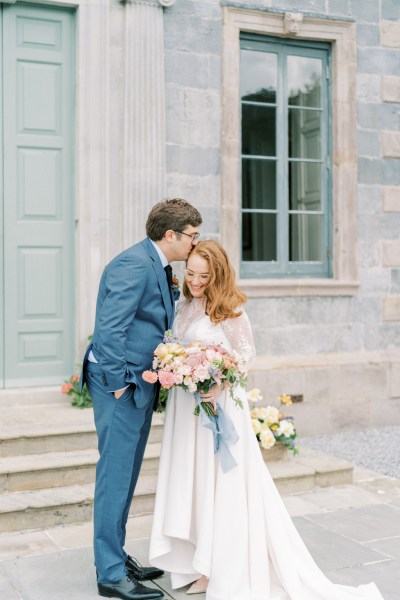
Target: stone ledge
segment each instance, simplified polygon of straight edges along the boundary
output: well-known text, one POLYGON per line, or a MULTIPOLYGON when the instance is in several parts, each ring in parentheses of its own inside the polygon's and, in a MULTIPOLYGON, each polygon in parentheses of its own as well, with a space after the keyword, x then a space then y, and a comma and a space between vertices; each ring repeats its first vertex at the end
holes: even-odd
POLYGON ((400 352, 397 350, 388 350, 369 352, 364 351, 358 352, 323 353, 303 355, 305 354, 295 354, 287 356, 272 356, 260 355, 256 357, 250 369, 250 373, 274 369, 297 369, 319 367, 349 365, 357 365, 372 364, 379 365, 385 362, 395 362, 400 360, 400 352))
POLYGON ((295 279, 252 279, 239 279, 238 285, 248 297, 265 297, 265 298, 282 296, 286 297, 297 296, 353 296, 357 294, 360 284, 358 280, 343 280, 311 278, 295 279))

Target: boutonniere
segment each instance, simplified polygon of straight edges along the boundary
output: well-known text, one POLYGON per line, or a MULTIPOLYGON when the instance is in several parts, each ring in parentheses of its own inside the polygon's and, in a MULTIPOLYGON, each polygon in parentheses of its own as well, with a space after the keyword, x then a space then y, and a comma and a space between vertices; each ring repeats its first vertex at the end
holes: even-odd
POLYGON ((172 290, 174 293, 178 293, 180 292, 180 288, 179 281, 176 275, 174 273, 172 276, 172 290))

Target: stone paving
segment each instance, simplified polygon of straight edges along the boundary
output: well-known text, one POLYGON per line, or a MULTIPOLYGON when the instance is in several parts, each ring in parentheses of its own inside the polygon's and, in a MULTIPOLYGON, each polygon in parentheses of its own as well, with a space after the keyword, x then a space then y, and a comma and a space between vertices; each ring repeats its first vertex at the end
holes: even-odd
MULTIPOLYGON (((301 494, 284 496, 285 503, 300 533, 319 566, 331 580, 345 584, 356 585, 374 580, 380 589, 385 600, 399 600, 400 574, 400 480, 388 477, 363 469, 355 469, 355 483, 328 488, 318 488, 301 494)), ((98 598, 95 582, 91 542, 92 528, 90 523, 60 526, 44 530, 0 534, 0 600, 89 600, 98 598)), ((147 563, 148 540, 152 519, 151 515, 129 520, 127 549, 143 563, 147 563)), ((171 591, 168 574, 153 584, 162 587, 167 599, 182 600, 186 597, 185 590, 171 591)), ((205 595, 199 595, 198 600, 204 600, 205 595)))

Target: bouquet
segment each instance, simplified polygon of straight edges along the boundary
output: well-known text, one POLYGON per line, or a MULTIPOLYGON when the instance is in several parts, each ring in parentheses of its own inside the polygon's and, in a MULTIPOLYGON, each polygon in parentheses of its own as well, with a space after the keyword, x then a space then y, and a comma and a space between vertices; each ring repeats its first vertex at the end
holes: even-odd
MULTIPOLYGON (((276 442, 280 442, 296 455, 299 451, 296 444, 297 433, 293 423, 294 419, 292 416, 284 415, 277 407, 269 405, 265 407, 256 407, 255 403, 263 399, 258 388, 254 388, 253 390, 249 391, 247 395, 252 407, 251 412, 252 423, 254 432, 262 448, 268 449, 273 447, 276 442)), ((278 399, 281 404, 288 405, 292 403, 290 396, 282 394, 278 399)))
MULTIPOLYGON (((154 352, 154 358, 151 370, 144 371, 142 378, 149 383, 155 383, 159 381, 162 389, 168 390, 175 386, 194 394, 195 398, 199 402, 202 394, 207 393, 216 386, 229 390, 231 397, 237 406, 243 408, 243 403, 235 394, 235 386, 245 387, 247 383, 247 375, 245 363, 236 352, 229 353, 219 344, 205 344, 194 341, 185 346, 173 340, 171 332, 167 330, 163 343, 159 344, 154 352)), ((202 407, 208 416, 216 416, 218 412, 216 401, 202 401, 202 407)), ((197 416, 201 411, 198 404, 194 411, 197 416)))

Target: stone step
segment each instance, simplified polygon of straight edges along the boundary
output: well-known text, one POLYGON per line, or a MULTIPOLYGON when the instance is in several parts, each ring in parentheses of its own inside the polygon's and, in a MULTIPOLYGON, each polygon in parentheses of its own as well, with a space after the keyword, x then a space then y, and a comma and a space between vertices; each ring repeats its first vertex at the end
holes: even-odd
MULTIPOLYGON (((95 480, 95 468, 98 458, 98 450, 91 449, 62 452, 50 452, 42 454, 33 454, 25 456, 14 456, 2 458, 0 464, 0 492, 5 492, 35 490, 45 488, 60 487, 90 483, 95 480)), ((147 443, 142 469, 142 473, 149 474, 157 474, 161 443, 147 443)))
MULTIPOLYGON (((9 491, 0 494, 0 531, 13 531, 27 529, 38 529, 66 523, 82 522, 92 519, 93 484, 85 484, 28 491, 9 491)), ((299 456, 285 460, 268 462, 268 468, 281 494, 297 493, 312 489, 317 486, 325 486, 352 483, 353 465, 341 459, 323 454, 310 449, 303 449, 299 456)), ((137 515, 152 514, 154 507, 157 475, 142 470, 133 502, 133 513, 137 515)), ((156 446, 152 450, 157 451, 156 446)))
POLYGON ((340 485, 352 483, 353 477, 353 464, 343 459, 333 456, 321 453, 307 448, 302 448, 299 455, 286 460, 267 462, 268 469, 280 493, 285 494, 298 493, 312 489, 316 487, 325 487, 333 485, 340 485))
MULTIPOLYGON (((52 404, 25 406, 16 406, 11 409, 0 408, 0 457, 23 456, 31 454, 41 454, 47 452, 60 452, 93 449, 97 448, 97 437, 94 425, 92 409, 79 409, 70 405, 66 400, 52 404)), ((159 413, 154 413, 149 442, 156 443, 162 441, 163 421, 159 413)))
POLYGON ((6 408, 9 410, 10 406, 14 407, 21 406, 25 406, 26 409, 36 405, 42 405, 46 404, 53 405, 56 403, 66 403, 65 395, 61 394, 61 382, 60 384, 49 386, 23 387, 4 389, 0 389, 0 408, 6 408))
MULTIPOLYGON (((94 484, 86 484, 80 486, 76 485, 46 489, 26 491, 6 492, 0 494, 0 532, 47 528, 56 525, 85 522, 91 520, 92 516, 94 484)), ((156 476, 140 474, 130 514, 141 516, 153 513, 156 487, 156 476)))

